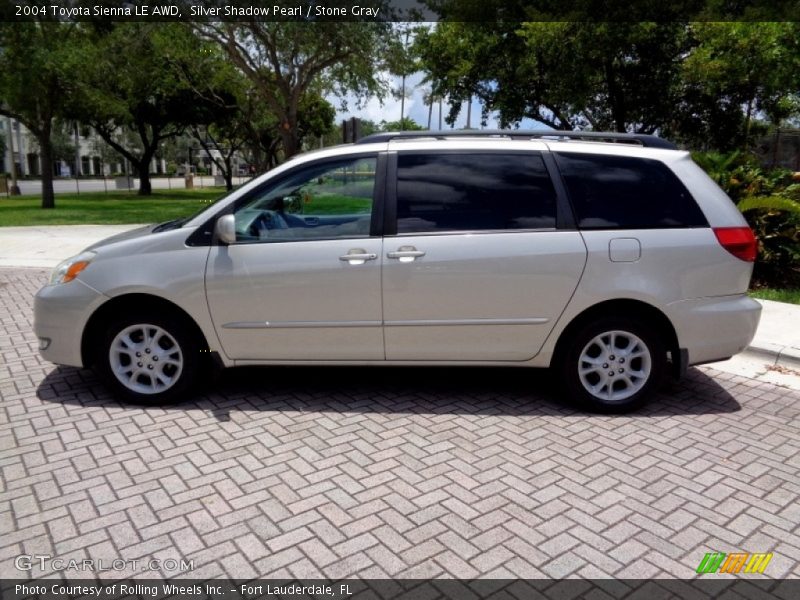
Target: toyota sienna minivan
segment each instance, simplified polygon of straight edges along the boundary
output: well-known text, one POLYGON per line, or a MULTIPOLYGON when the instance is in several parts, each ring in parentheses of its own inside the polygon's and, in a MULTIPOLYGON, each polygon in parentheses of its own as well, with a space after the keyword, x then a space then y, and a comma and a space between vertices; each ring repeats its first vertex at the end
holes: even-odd
POLYGON ((756 239, 732 201, 693 161, 669 142, 651 135, 507 131, 376 134, 353 144, 302 154, 239 188, 192 218, 143 227, 99 242, 60 264, 35 298, 35 330, 43 357, 57 364, 96 368, 121 399, 159 403, 186 397, 211 365, 432 365, 551 367, 570 398, 596 411, 624 411, 640 406, 669 374, 679 376, 691 365, 726 359, 743 350, 754 337, 761 306, 746 295, 756 253, 756 239))

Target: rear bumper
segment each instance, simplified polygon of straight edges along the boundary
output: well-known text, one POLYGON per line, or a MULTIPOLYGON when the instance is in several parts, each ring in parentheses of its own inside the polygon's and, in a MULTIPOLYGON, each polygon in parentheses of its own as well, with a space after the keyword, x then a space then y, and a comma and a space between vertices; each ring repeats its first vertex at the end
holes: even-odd
POLYGON ((757 302, 743 294, 739 295, 684 300, 672 303, 666 307, 666 313, 676 329, 679 347, 688 350, 688 364, 692 365, 726 359, 744 350, 752 341, 759 323, 762 306, 757 302))
POLYGON ((69 283, 42 287, 34 298, 34 320, 33 329, 40 342, 39 352, 44 359, 57 364, 79 367, 84 367, 81 354, 81 347, 83 331, 90 315, 108 298, 77 279, 69 283))

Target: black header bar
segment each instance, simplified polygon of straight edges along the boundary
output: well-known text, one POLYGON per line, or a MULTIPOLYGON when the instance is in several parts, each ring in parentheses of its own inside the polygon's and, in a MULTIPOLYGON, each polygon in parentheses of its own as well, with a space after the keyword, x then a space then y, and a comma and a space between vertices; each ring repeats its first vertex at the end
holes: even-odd
POLYGON ((643 0, 633 2, 623 0, 46 0, 0 0, 0 21, 50 20, 97 21, 173 21, 196 22, 244 21, 285 22, 346 21, 420 22, 451 21, 484 22, 545 21, 612 22, 761 21, 800 21, 800 0, 643 0))

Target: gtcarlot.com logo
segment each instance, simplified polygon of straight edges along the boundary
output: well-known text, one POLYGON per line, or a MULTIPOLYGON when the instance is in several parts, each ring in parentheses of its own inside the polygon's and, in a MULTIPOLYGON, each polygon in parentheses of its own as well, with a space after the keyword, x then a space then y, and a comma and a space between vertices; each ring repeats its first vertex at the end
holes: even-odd
POLYGON ((106 571, 190 571, 194 569, 193 560, 175 559, 71 559, 54 558, 50 555, 20 555, 15 558, 15 567, 21 571, 29 571, 36 569, 43 571, 89 571, 93 572, 106 571))
POLYGON ((728 554, 720 552, 706 553, 696 570, 698 574, 722 573, 735 574, 744 573, 746 574, 757 573, 763 574, 767 566, 773 557, 773 553, 732 553, 728 554))

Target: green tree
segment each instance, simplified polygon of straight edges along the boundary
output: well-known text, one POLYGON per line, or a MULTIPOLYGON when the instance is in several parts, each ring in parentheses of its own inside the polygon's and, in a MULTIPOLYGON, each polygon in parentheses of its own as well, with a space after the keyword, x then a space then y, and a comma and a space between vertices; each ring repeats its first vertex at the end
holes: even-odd
POLYGON ((226 190, 233 190, 234 158, 244 145, 245 139, 241 132, 239 125, 231 119, 202 126, 195 125, 191 127, 191 133, 217 167, 225 180, 226 190))
POLYGON ((679 131, 697 139, 715 138, 715 146, 725 149, 738 145, 748 145, 752 137, 754 123, 759 116, 777 127, 782 121, 798 114, 798 93, 800 89, 800 24, 792 22, 699 22, 691 24, 690 32, 694 40, 693 49, 682 64, 682 73, 686 88, 684 105, 678 114, 705 115, 705 120, 692 127, 678 127, 679 131))
MULTIPOLYGON (((361 132, 362 138, 372 134, 380 131, 380 125, 371 120, 367 119, 360 119, 361 127, 361 132)), ((341 144, 341 139, 339 141, 341 144)))
POLYGON ((260 96, 253 93, 247 95, 245 101, 239 104, 239 122, 242 126, 245 140, 243 148, 247 151, 248 162, 254 168, 257 173, 265 172, 276 166, 279 162, 281 139, 279 132, 279 120, 260 100, 260 96))
POLYGON ((502 53, 511 64, 520 61, 512 55, 521 53, 522 47, 516 33, 518 23, 498 22, 490 25, 476 22, 441 22, 433 29, 422 28, 416 31, 414 42, 414 52, 419 58, 419 67, 427 73, 423 81, 428 85, 423 96, 428 107, 428 129, 432 128, 433 104, 442 103, 445 97, 449 98, 450 111, 446 119, 451 125, 461 110, 462 102, 475 96, 482 101, 484 109, 482 116, 484 120, 498 94, 503 92, 497 88, 493 73, 497 73, 503 66, 494 53, 502 53))
POLYGON ((450 124, 461 109, 462 102, 475 95, 483 102, 485 112, 498 110, 503 126, 529 118, 556 129, 592 128, 598 130, 631 131, 651 133, 668 121, 674 109, 675 93, 678 88, 680 57, 688 49, 684 27, 677 23, 511 22, 490 25, 474 22, 446 22, 419 38, 419 50, 435 94, 445 94, 451 99, 450 124))
POLYGON ((384 132, 411 131, 417 131, 424 130, 425 128, 409 117, 405 117, 400 121, 381 121, 375 131, 384 132))
MULTIPOLYGON (((589 125, 592 129, 652 133, 668 121, 673 111, 679 79, 679 58, 688 49, 684 26, 676 23, 524 23, 518 33, 525 46, 525 53, 517 75, 534 82, 527 88, 535 91, 532 97, 522 97, 527 108, 541 111, 541 105, 537 106, 537 98, 558 110, 565 106, 567 113, 565 119, 573 125, 589 125)), ((527 115, 511 110, 510 116, 515 119, 527 115)), ((506 89, 512 94, 513 79, 506 82, 506 89)))
POLYGON ((222 49, 215 45, 198 39, 198 46, 203 49, 206 66, 204 70, 192 69, 181 69, 182 77, 199 96, 209 105, 209 109, 200 115, 198 122, 190 125, 189 132, 221 172, 228 190, 233 189, 234 157, 238 155, 247 141, 249 130, 257 119, 253 112, 257 105, 249 100, 251 90, 249 82, 225 59, 222 49), (242 107, 249 109, 246 114, 242 107))
POLYGON ((39 148, 42 167, 42 208, 53 208, 55 204, 53 185, 53 147, 51 138, 55 120, 64 115, 65 108, 74 90, 73 75, 81 42, 81 32, 76 24, 56 21, 0 22, 0 114, 13 118, 24 124, 35 138, 39 148))
POLYGON ((387 68, 390 73, 401 78, 400 87, 392 93, 400 100, 400 118, 396 123, 402 128, 405 122, 405 102, 411 91, 407 87, 407 77, 419 71, 420 63, 413 44, 413 38, 416 29, 406 25, 397 29, 398 36, 390 41, 387 50, 387 68))
MULTIPOLYGON (((800 25, 794 22, 680 22, 674 17, 657 23, 634 21, 629 17, 592 22, 574 15, 562 22, 547 21, 554 15, 535 11, 532 2, 513 0, 501 6, 491 0, 459 4, 442 0, 434 3, 450 20, 418 35, 416 44, 433 93, 451 98, 450 124, 461 109, 460 104, 473 93, 484 105, 484 121, 487 111, 498 111, 504 127, 527 117, 556 129, 584 128, 651 133, 657 132, 697 147, 726 150, 746 146, 756 134, 800 116, 800 25), (502 17, 489 24, 476 19, 488 5, 502 17)), ((607 2, 610 11, 626 10, 621 3, 607 2)))
POLYGON ((278 119, 278 130, 285 158, 291 157, 300 151, 302 138, 301 123, 301 106, 308 92, 345 94, 350 93, 360 96, 385 93, 384 84, 377 75, 386 46, 394 34, 390 24, 373 22, 230 22, 198 25, 198 31, 207 38, 215 41, 223 48, 232 62, 252 83, 260 99, 278 119))
POLYGON ((315 140, 331 132, 334 128, 334 122, 336 111, 333 105, 316 92, 308 91, 301 100, 298 112, 298 132, 301 142, 307 138, 315 140))
MULTIPOLYGON (((227 189, 231 190, 234 165, 233 160, 235 155, 246 148, 250 151, 251 161, 258 171, 266 171, 277 164, 280 137, 277 118, 271 114, 261 102, 254 100, 255 96, 246 92, 238 97, 236 104, 231 110, 217 112, 213 121, 202 126, 195 126, 191 128, 192 133, 223 174, 227 189)), ((307 137, 315 139, 332 132, 335 113, 334 107, 319 95, 308 92, 300 103, 298 127, 301 140, 307 137)))
POLYGON ((224 110, 234 100, 227 90, 214 88, 215 74, 222 65, 219 55, 210 47, 199 42, 188 27, 178 23, 125 22, 95 31, 93 46, 86 57, 87 63, 77 76, 81 84, 82 95, 73 107, 75 117, 89 122, 103 139, 118 153, 130 161, 140 181, 139 195, 151 194, 150 164, 163 142, 182 133, 192 125, 211 121, 215 112, 224 110))

